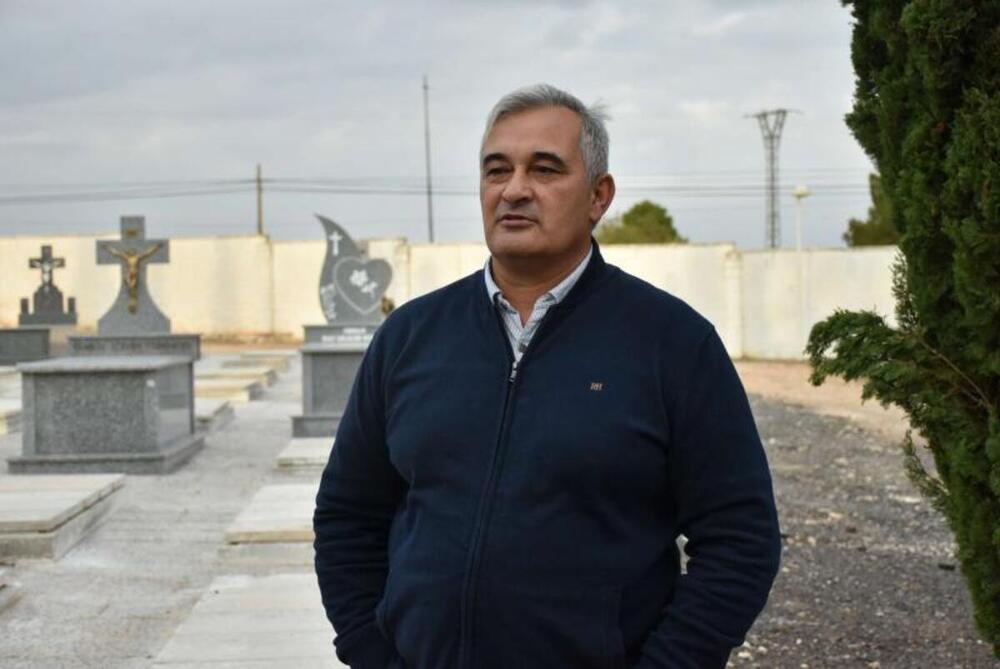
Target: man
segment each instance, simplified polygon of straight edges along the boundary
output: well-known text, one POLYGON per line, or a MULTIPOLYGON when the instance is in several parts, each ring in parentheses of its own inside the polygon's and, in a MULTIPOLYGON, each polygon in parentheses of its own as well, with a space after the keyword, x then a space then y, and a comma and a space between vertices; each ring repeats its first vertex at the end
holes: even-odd
POLYGON ((317 574, 339 657, 354 669, 412 668, 721 668, 763 607, 779 562, 780 542, 769 470, 742 386, 713 326, 683 302, 605 263, 590 233, 612 201, 616 186, 607 171, 608 142, 602 114, 552 86, 542 85, 509 93, 493 108, 482 144, 480 195, 486 241, 492 255, 484 270, 397 308, 377 332, 361 366, 319 490, 314 521, 317 574), (677 535, 687 536, 687 574, 680 574, 677 535))

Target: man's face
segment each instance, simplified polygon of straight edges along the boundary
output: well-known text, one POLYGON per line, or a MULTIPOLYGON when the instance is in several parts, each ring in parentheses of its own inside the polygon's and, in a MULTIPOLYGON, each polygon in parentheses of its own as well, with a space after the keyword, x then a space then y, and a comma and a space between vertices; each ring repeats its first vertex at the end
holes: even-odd
POLYGON ((562 107, 544 107, 508 115, 496 123, 485 140, 482 151, 480 196, 486 242, 492 254, 502 258, 556 258, 577 255, 588 247, 592 228, 609 203, 598 203, 588 178, 579 144, 582 122, 574 112, 562 107))

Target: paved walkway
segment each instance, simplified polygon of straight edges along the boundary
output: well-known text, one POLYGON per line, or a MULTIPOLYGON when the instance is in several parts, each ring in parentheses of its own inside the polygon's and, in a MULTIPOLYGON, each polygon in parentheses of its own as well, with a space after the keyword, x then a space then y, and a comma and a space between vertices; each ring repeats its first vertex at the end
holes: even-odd
MULTIPOLYGON (((288 560, 279 552, 270 559, 243 559, 226 548, 224 532, 265 483, 318 481, 318 469, 299 474, 275 473, 275 459, 291 440, 291 416, 301 410, 298 362, 256 401, 237 407, 234 421, 209 437, 205 449, 187 466, 168 476, 128 476, 116 509, 100 528, 58 561, 25 562, 7 570, 6 577, 20 583, 20 601, 0 613, 0 664, 4 669, 76 667, 149 667, 216 579, 235 575, 266 576, 277 571, 311 575, 311 565, 298 553, 288 560)), ((21 433, 0 436, 0 459, 19 453, 21 433)), ((314 609, 323 616, 317 594, 314 609)), ((0 476, 7 476, 4 465, 0 465, 0 476)))

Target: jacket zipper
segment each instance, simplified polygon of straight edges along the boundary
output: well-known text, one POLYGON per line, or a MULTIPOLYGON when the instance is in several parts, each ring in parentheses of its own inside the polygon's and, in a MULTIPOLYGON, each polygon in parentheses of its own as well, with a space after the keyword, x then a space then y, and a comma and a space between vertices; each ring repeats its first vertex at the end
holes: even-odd
POLYGON ((504 325, 497 314, 496 321, 510 361, 510 366, 500 428, 490 468, 477 515, 470 551, 470 557, 465 579, 460 628, 459 668, 475 669, 472 663, 475 658, 473 652, 475 612, 478 594, 476 586, 483 548, 483 539, 491 513, 500 469, 506 449, 510 419, 513 409, 513 398, 519 371, 526 357, 533 348, 553 312, 559 309, 557 304, 549 308, 539 323, 530 341, 519 359, 514 357, 504 325))
MULTIPOLYGON (((462 614, 460 624, 459 666, 473 668, 473 634, 478 593, 476 585, 483 549, 483 536, 491 514, 502 458, 505 451, 506 439, 513 407, 512 399, 516 388, 516 382, 520 363, 531 347, 530 343, 519 360, 515 358, 510 348, 507 334, 502 323, 498 319, 497 323, 507 351, 510 365, 500 427, 487 479, 477 514, 463 590, 462 614)), ((536 339, 542 324, 540 322, 531 341, 536 339)), ((542 322, 547 319, 543 315, 542 322)))

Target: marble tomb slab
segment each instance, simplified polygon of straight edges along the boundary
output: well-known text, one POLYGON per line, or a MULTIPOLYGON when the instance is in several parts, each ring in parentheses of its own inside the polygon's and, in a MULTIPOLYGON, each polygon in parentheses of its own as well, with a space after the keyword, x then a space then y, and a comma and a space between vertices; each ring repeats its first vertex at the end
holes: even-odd
POLYGON ((325 467, 331 451, 334 441, 332 437, 319 437, 315 438, 293 438, 276 459, 276 466, 280 469, 294 469, 299 468, 308 469, 325 467))
POLYGON ((61 358, 19 365, 24 381, 22 436, 22 455, 7 459, 10 473, 84 473, 113 472, 147 474, 167 473, 182 465, 204 446, 204 436, 196 432, 191 377, 192 363, 189 358, 176 356, 86 357, 61 358))
POLYGON ((258 381, 235 379, 195 379, 195 398, 224 398, 235 404, 244 404, 260 397, 263 393, 263 385, 258 381))
POLYGON ((306 484, 279 484, 263 486, 225 532, 225 541, 230 544, 245 543, 313 542, 312 520, 318 486, 317 482, 306 484))
POLYGON ((262 367, 273 371, 279 374, 287 372, 291 366, 291 361, 284 357, 271 357, 257 356, 246 358, 241 356, 237 358, 228 358, 220 361, 220 367, 227 369, 234 369, 262 367))
POLYGON ((277 381, 277 372, 268 367, 264 367, 224 368, 220 366, 213 369, 205 369, 204 371, 196 369, 196 380, 209 379, 223 379, 230 380, 259 382, 265 387, 270 387, 277 381))
POLYGON ((11 561, 24 558, 39 558, 58 559, 97 526, 112 508, 118 490, 124 485, 125 477, 120 474, 85 474, 79 475, 0 476, 0 561, 11 561))
POLYGON ((325 617, 315 576, 309 572, 255 577, 240 575, 223 576, 214 580, 153 662, 153 667, 181 669, 347 669, 336 658, 331 642, 335 633, 325 617))

